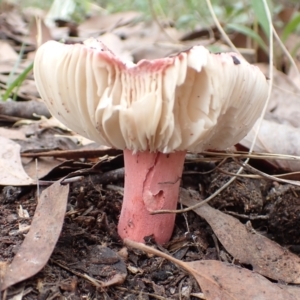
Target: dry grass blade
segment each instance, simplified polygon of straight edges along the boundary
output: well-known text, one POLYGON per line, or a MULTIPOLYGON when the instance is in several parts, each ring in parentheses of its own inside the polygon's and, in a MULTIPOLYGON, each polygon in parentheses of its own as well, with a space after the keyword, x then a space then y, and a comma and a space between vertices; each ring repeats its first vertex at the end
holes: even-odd
POLYGON ((266 153, 260 152, 252 153, 240 151, 231 152, 225 153, 227 152, 217 152, 203 151, 202 154, 211 156, 231 158, 233 157, 240 158, 260 159, 264 160, 268 159, 272 160, 283 160, 300 161, 300 156, 272 153, 266 153))

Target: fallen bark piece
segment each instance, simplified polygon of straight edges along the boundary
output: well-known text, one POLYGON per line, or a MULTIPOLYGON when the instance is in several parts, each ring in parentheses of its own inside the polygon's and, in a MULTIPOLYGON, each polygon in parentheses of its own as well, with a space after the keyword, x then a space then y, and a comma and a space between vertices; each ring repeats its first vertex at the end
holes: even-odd
POLYGON ((24 119, 36 119, 38 118, 34 115, 43 116, 50 118, 51 116, 46 106, 43 102, 32 100, 30 101, 13 101, 1 102, 0 105, 0 114, 3 115, 16 117, 24 119))

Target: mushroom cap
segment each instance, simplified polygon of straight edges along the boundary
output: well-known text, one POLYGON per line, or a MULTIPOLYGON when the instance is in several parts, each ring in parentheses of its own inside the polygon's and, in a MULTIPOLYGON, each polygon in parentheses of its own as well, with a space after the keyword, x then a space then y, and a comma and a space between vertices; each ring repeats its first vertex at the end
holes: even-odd
POLYGON ((261 113, 268 90, 268 81, 259 69, 245 61, 242 57, 234 53, 211 54, 204 46, 195 46, 174 56, 149 61, 144 59, 136 64, 122 61, 96 39, 89 39, 83 44, 67 45, 52 41, 43 44, 37 51, 34 64, 34 73, 38 91, 53 115, 71 129, 86 137, 103 145, 121 149, 129 149, 135 151, 159 151, 165 153, 184 150, 199 152, 206 149, 224 149, 237 143, 247 134, 261 113))

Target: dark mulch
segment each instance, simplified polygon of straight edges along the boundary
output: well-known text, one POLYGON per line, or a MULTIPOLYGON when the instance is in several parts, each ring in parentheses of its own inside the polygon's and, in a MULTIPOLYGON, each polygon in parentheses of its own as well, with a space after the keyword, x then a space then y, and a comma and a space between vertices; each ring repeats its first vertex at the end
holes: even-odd
MULTIPOLYGON (((111 185, 122 187, 122 157, 107 163, 103 168, 107 173, 105 177, 94 174, 86 175, 82 181, 72 183, 64 225, 61 235, 49 262, 37 275, 7 290, 8 299, 24 288, 24 299, 170 299, 200 299, 190 295, 201 291, 195 279, 165 259, 146 254, 139 251, 125 248, 117 233, 117 224, 123 197, 120 192, 112 190, 111 185), (104 282, 126 276, 124 283, 101 289, 97 288, 84 274, 104 282)), ((300 220, 299 207, 299 188, 260 179, 252 179, 241 177, 209 203, 215 207, 232 214, 244 222, 251 220, 255 229, 295 251, 299 248, 300 237, 298 228, 300 220), (258 216, 269 216, 265 219, 255 218, 258 216)), ((177 215, 173 238, 167 246, 157 246, 159 250, 167 252, 179 259, 187 261, 210 259, 231 261, 231 257, 217 240, 208 224, 193 212, 177 215)), ((36 188, 3 187, 0 199, 1 208, 0 213, 0 261, 10 261, 16 253, 26 234, 20 233, 19 226, 30 225, 36 204, 36 188), (29 212, 30 219, 18 218, 17 211, 20 205, 29 212)), ((229 180, 231 176, 215 168, 215 163, 208 163, 187 161, 182 182, 182 187, 200 190, 204 197, 212 193, 229 180)), ((235 172, 239 167, 235 162, 230 162, 220 166, 224 172, 235 172)), ((146 243, 155 246, 155 242, 150 239, 146 243)))

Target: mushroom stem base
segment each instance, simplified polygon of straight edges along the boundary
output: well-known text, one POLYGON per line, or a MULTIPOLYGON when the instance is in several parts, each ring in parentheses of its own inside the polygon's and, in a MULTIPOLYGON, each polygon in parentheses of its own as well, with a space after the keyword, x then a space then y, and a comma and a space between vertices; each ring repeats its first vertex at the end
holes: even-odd
POLYGON ((160 152, 151 153, 147 151, 134 153, 129 150, 124 150, 125 172, 125 179, 124 198, 118 228, 118 232, 122 239, 128 238, 135 241, 144 242, 144 237, 150 236, 154 237, 155 241, 160 244, 168 242, 172 234, 174 226, 175 218, 175 214, 161 214, 151 215, 150 212, 163 209, 176 209, 178 199, 179 189, 186 151, 180 151, 168 154, 164 154, 160 152))

